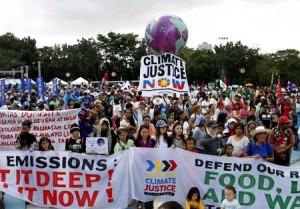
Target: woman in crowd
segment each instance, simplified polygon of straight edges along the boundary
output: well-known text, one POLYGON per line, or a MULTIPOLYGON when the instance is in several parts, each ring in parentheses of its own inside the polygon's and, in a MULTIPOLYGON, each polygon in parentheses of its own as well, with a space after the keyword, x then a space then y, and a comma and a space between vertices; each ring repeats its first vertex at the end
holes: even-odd
POLYGON ((173 144, 176 145, 174 146, 182 149, 186 149, 186 144, 185 137, 183 133, 183 128, 181 123, 179 122, 175 122, 173 126, 173 128, 171 137, 173 140, 173 144))
POLYGON ((249 141, 248 137, 243 134, 245 133, 244 124, 242 123, 237 123, 234 128, 235 130, 235 135, 229 137, 227 143, 227 144, 231 143, 233 146, 234 147, 233 156, 238 157, 242 157, 244 154, 245 147, 246 147, 249 142, 249 141))
POLYGON ((163 120, 159 120, 156 125, 156 137, 155 135, 156 142, 155 147, 158 148, 167 148, 172 146, 173 145, 172 140, 168 135, 167 132, 167 125, 165 121, 163 120))
POLYGON ((153 148, 155 145, 155 140, 151 138, 151 136, 149 132, 149 128, 148 126, 143 124, 143 125, 140 126, 136 140, 135 139, 134 143, 136 147, 140 147, 153 148))
POLYGON ((109 154, 111 154, 113 153, 113 149, 116 143, 116 137, 114 131, 111 129, 109 120, 105 118, 101 118, 99 122, 97 126, 96 125, 97 131, 96 137, 106 137, 108 141, 108 150, 109 154))
POLYGON ((42 137, 39 142, 39 151, 53 151, 54 149, 54 148, 51 143, 51 140, 50 139, 46 137, 42 137))
POLYGON ((134 141, 133 140, 128 138, 128 133, 126 129, 124 128, 119 128, 117 132, 117 143, 115 145, 114 149, 114 153, 116 153, 127 149, 131 147, 132 147, 136 146, 134 145, 134 141))
POLYGON ((246 126, 246 136, 248 137, 250 142, 253 141, 253 137, 250 133, 255 130, 257 126, 255 122, 254 121, 250 121, 246 126))
POLYGON ((180 122, 181 126, 182 125, 183 130, 183 134, 186 138, 190 133, 189 123, 188 123, 185 111, 180 110, 177 112, 178 120, 175 122, 180 122))
POLYGON ((271 131, 270 129, 266 129, 262 126, 258 126, 255 130, 250 132, 251 135, 253 136, 254 140, 247 145, 245 151, 244 156, 247 157, 252 157, 256 159, 262 158, 262 159, 267 161, 269 162, 273 162, 274 160, 274 153, 273 146, 269 144, 266 140, 267 140, 267 135, 271 133, 271 131))
POLYGON ((192 108, 192 115, 190 117, 189 122, 189 126, 192 132, 194 130, 196 126, 195 125, 196 118, 200 116, 201 114, 202 116, 202 107, 199 105, 194 105, 192 108))
POLYGON ((22 130, 20 134, 17 139, 17 142, 16 149, 18 149, 22 151, 29 150, 33 151, 37 151, 38 149, 38 145, 36 137, 32 134, 30 133, 31 125, 32 125, 31 121, 27 120, 24 120, 22 123, 22 127, 21 125, 22 130))

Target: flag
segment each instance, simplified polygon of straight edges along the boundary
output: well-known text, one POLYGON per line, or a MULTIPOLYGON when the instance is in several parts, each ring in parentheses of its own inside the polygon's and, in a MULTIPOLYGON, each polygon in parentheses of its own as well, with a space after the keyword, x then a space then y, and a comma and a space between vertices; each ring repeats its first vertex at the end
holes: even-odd
POLYGON ((283 100, 282 91, 281 87, 280 76, 278 76, 277 91, 276 93, 278 105, 282 104, 283 100))
POLYGON ((289 81, 288 82, 287 88, 290 90, 294 90, 296 87, 297 86, 293 83, 289 81))
POLYGON ((271 81, 271 87, 273 85, 274 81, 274 72, 272 72, 271 81))
POLYGON ((225 82, 226 86, 228 86, 228 82, 227 77, 225 74, 224 76, 223 80, 224 78, 224 84, 225 82))
POLYGON ((220 80, 220 86, 224 91, 227 87, 227 86, 220 78, 219 82, 220 80))
POLYGON ((98 88, 99 92, 102 92, 103 86, 105 85, 105 81, 106 83, 108 80, 108 73, 105 73, 98 88))

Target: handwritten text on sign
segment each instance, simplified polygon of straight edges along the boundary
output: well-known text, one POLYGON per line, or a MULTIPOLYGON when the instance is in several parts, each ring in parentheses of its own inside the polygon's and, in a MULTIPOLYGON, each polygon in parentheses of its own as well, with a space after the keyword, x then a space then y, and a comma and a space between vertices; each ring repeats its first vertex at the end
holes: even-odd
POLYGON ((51 139, 53 145, 55 150, 64 150, 65 140, 70 137, 70 126, 74 123, 78 123, 78 117, 77 115, 79 110, 75 110, 55 111, 20 111, 0 110, 0 150, 15 150, 16 140, 22 129, 22 125, 21 125, 24 120, 31 120, 32 124, 30 131, 30 133, 34 134, 38 140, 42 137, 47 137, 51 139))

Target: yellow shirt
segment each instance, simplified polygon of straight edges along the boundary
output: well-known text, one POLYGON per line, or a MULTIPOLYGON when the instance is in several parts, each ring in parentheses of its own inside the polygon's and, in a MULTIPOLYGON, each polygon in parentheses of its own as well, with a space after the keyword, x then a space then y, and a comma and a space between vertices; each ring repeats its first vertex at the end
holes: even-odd
POLYGON ((186 200, 186 209, 204 209, 204 206, 202 201, 200 200, 199 202, 192 200, 186 200))

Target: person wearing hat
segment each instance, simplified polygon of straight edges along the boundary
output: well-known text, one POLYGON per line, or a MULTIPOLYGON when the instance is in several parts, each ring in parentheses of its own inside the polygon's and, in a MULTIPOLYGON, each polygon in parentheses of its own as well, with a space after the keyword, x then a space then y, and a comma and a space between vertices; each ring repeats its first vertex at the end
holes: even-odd
POLYGON ((53 93, 51 99, 50 104, 49 102, 49 106, 52 105, 55 107, 53 108, 57 110, 60 104, 59 100, 57 100, 57 97, 55 93, 53 93))
POLYGON ((173 145, 172 138, 169 137, 167 133, 167 125, 165 121, 166 120, 159 120, 156 124, 156 134, 155 138, 156 142, 155 147, 158 148, 167 148, 172 146, 173 145))
POLYGON ((267 135, 271 133, 272 131, 269 129, 267 129, 263 126, 259 126, 249 133, 251 134, 249 135, 253 136, 253 141, 248 143, 248 144, 245 149, 244 156, 245 157, 251 157, 257 159, 261 158, 266 161, 271 162, 275 161, 274 160, 274 153, 273 146, 269 144, 266 140, 267 140, 267 135))
POLYGON ((171 101, 171 107, 167 108, 166 113, 166 115, 170 115, 169 114, 173 115, 174 121, 178 120, 177 112, 180 110, 178 106, 178 100, 177 98, 173 98, 171 101))
POLYGON ((289 166, 291 157, 292 147, 294 146, 295 140, 293 132, 291 128, 290 128, 292 120, 285 116, 281 116, 278 120, 278 127, 272 130, 271 134, 270 132, 269 142, 273 147, 275 151, 275 158, 274 163, 280 165, 285 166, 289 166))
POLYGON ((220 155, 222 154, 221 143, 221 138, 224 137, 220 134, 217 134, 217 130, 218 126, 217 122, 213 120, 212 120, 208 122, 207 123, 207 133, 205 133, 201 139, 200 144, 203 146, 204 150, 204 154, 213 155, 220 155))
POLYGON ((95 121, 97 116, 97 112, 83 108, 79 111, 78 115, 79 119, 80 134, 81 136, 84 140, 91 134, 93 134, 94 126, 95 121), (89 113, 91 113, 91 117, 89 117, 89 113))
POLYGON ((195 128, 193 132, 193 137, 196 141, 195 147, 199 152, 200 153, 204 153, 204 149, 203 145, 200 144, 202 136, 206 134, 206 118, 202 115, 201 115, 197 117, 194 124, 195 126, 195 128))
POLYGON ((288 95, 286 95, 285 97, 284 95, 284 100, 283 102, 280 106, 280 108, 281 116, 285 116, 289 118, 289 113, 291 110, 291 104, 290 99, 288 95))
POLYGON ((85 140, 81 137, 80 132, 80 128, 78 124, 75 123, 71 125, 70 130, 71 136, 70 138, 66 140, 65 146, 65 150, 68 151, 78 153, 85 153, 86 151, 86 149, 85 140))

